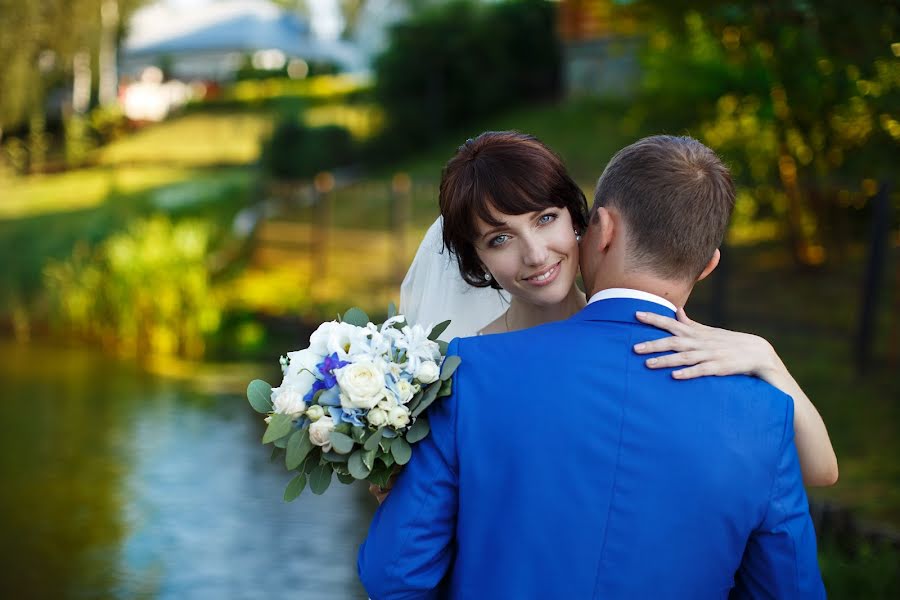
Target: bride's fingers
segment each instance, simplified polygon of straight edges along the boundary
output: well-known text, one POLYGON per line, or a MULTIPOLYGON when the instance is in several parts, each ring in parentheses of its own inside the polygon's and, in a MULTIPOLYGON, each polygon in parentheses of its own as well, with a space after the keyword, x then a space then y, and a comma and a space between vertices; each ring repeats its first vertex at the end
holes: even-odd
POLYGON ((687 334, 690 330, 688 326, 674 319, 653 313, 649 312, 636 312, 636 318, 641 322, 665 330, 677 335, 682 335, 687 334))
POLYGON ((696 341, 689 338, 673 336, 640 343, 634 346, 634 351, 639 354, 645 354, 671 351, 682 352, 695 350, 697 345, 696 341))
POLYGON ((721 376, 732 375, 738 372, 731 368, 727 367, 722 361, 708 360, 696 365, 672 372, 672 376, 677 379, 690 379, 707 376, 721 376))
POLYGON ((676 313, 676 317, 678 321, 684 324, 689 325, 695 324, 695 321, 691 320, 687 315, 683 307, 678 309, 676 313))
POLYGON ((689 351, 664 356, 647 359, 644 363, 651 369, 667 368, 683 366, 692 366, 709 360, 713 357, 712 353, 705 351, 689 351))

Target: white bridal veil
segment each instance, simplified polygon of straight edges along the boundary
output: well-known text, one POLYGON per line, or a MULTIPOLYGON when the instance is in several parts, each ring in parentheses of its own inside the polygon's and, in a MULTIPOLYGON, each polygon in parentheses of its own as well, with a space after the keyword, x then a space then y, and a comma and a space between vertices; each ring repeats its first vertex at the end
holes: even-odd
POLYGON ((443 248, 442 232, 443 220, 440 216, 429 228, 401 285, 400 312, 406 316, 409 323, 427 326, 451 319, 451 325, 440 338, 448 341, 455 337, 466 337, 476 335, 477 331, 498 317, 509 307, 509 296, 506 292, 487 288, 476 288, 466 283, 460 274, 456 261, 448 249, 443 248))

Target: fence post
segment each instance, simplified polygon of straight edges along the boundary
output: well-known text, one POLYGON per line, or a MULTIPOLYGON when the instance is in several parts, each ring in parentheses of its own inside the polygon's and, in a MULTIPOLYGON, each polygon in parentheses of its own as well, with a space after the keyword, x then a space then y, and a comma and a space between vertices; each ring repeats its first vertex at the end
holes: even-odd
POLYGON ((890 225, 889 184, 883 181, 873 199, 870 235, 870 242, 865 277, 863 284, 855 352, 857 375, 863 375, 870 363, 875 324, 879 299, 883 288, 883 280, 887 243, 890 225))
POLYGON ((327 276, 328 260, 328 238, 331 225, 332 199, 335 182, 334 176, 329 172, 321 172, 314 177, 314 185, 316 204, 316 218, 313 224, 313 246, 311 254, 311 282, 323 279, 327 276))

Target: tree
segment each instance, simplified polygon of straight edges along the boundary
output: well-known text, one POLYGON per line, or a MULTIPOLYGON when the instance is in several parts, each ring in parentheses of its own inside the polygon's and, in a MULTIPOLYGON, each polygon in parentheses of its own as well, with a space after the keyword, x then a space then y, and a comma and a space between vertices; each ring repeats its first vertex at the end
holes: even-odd
POLYGON ((900 14, 896 3, 848 3, 836 0, 746 2, 662 0, 642 0, 636 5, 655 21, 646 62, 644 113, 654 112, 670 125, 676 121, 736 162, 736 174, 776 211, 783 212, 793 253, 799 264, 815 264, 825 259, 827 247, 836 243, 829 231, 836 226, 835 209, 858 189, 863 196, 874 194, 875 181, 891 176, 895 172, 900 131, 900 46, 896 44, 900 14))

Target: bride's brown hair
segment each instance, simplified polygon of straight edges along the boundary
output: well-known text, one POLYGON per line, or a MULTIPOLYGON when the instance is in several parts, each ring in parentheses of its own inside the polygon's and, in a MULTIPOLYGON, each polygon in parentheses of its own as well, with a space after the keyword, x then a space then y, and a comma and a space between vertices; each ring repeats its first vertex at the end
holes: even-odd
POLYGON ((490 214, 490 207, 503 214, 518 215, 553 208, 564 208, 569 211, 575 229, 580 233, 587 227, 588 209, 585 195, 568 173, 559 156, 533 136, 513 131, 486 132, 460 146, 443 170, 439 196, 440 211, 443 217, 443 243, 455 255, 463 279, 472 286, 500 288, 496 281, 488 278, 474 246, 479 232, 477 224, 478 218, 492 226, 502 225, 490 214))

